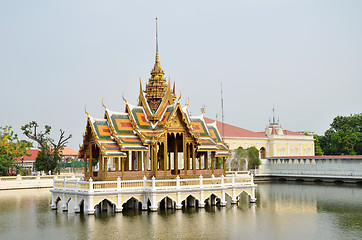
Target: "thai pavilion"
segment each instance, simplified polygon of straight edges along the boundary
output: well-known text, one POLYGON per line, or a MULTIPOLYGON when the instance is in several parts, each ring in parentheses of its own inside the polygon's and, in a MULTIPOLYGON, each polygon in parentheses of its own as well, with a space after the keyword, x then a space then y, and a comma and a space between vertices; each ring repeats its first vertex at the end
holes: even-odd
POLYGON ((139 98, 137 106, 132 105, 123 98, 126 106, 124 112, 109 111, 102 102, 105 111, 103 119, 94 118, 87 113, 87 122, 82 144, 79 151, 79 158, 83 159, 85 164, 84 171, 85 179, 101 180, 130 179, 140 179, 145 176, 149 179, 153 177, 158 178, 174 178, 178 176, 182 178, 194 178, 201 175, 207 177, 225 175, 225 159, 230 155, 229 148, 225 145, 215 122, 206 125, 203 112, 200 116, 190 116, 187 103, 183 108, 180 103, 181 93, 178 99, 175 93, 175 87, 171 91, 170 78, 167 83, 159 60, 157 30, 156 33, 156 54, 155 63, 145 90, 143 90, 141 80, 139 98))

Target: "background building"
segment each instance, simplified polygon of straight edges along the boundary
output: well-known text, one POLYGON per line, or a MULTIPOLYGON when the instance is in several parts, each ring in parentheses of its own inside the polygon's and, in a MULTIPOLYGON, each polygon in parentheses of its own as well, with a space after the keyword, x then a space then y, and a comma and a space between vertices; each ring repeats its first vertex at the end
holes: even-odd
MULTIPOLYGON (((261 161, 264 162, 263 160, 269 157, 286 156, 314 156, 314 138, 311 136, 287 130, 282 129, 279 123, 275 122, 274 119, 263 132, 255 132, 221 122, 217 122, 217 126, 220 134, 224 136, 225 143, 229 146, 230 150, 234 150, 240 148, 246 149, 246 148, 254 146, 259 150, 261 161)), ((247 170, 247 162, 238 163, 238 162, 233 163, 234 157, 234 152, 233 155, 227 159, 226 164, 229 169, 237 168, 234 170, 247 170)), ((206 123, 210 123, 215 120, 205 118, 206 123)))

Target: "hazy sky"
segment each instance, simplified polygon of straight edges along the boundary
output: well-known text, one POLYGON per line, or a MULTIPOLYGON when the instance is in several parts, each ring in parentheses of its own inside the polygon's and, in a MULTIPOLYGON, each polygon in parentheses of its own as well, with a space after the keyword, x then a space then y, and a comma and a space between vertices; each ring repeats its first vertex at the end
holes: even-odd
POLYGON ((139 92, 139 77, 144 85, 148 81, 155 57, 155 16, 159 18, 159 45, 160 61, 167 78, 176 83, 177 95, 182 92, 181 103, 185 103, 189 96, 191 115, 199 115, 201 106, 206 104, 206 116, 213 118, 221 112, 220 85, 223 84, 225 122, 254 131, 263 131, 267 124, 274 105, 283 128, 294 131, 307 130, 323 134, 336 115, 347 115, 362 112, 362 0, 276 0, 200 1, 136 1, 46 0, 40 1, 0 0, 0 126, 11 125, 19 134, 21 126, 35 119, 41 126, 51 125, 56 138, 60 128, 73 135, 69 145, 77 151, 86 125, 85 105, 92 116, 103 119, 102 97, 107 108, 114 111, 124 111, 125 105, 122 99, 122 92, 129 102, 136 105, 139 92))

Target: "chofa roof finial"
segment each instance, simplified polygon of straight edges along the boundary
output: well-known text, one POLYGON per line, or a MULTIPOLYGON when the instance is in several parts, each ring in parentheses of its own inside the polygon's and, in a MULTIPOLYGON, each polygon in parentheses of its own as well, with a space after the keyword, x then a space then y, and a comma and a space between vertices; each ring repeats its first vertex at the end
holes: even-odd
POLYGON ((103 98, 102 96, 102 106, 106 109, 107 109, 105 105, 104 106, 103 98))

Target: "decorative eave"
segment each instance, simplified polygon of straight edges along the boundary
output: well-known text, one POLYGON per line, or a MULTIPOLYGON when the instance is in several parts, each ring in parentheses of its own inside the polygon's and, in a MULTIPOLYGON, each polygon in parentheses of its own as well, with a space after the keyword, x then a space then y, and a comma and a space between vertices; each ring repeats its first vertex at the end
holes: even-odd
POLYGON ((142 84, 140 79, 140 92, 138 106, 142 106, 144 109, 148 117, 152 117, 153 115, 153 114, 150 108, 149 104, 146 99, 143 92, 142 88, 142 84))
POLYGON ((170 119, 164 124, 167 132, 170 126, 171 121, 172 122, 175 117, 176 112, 178 111, 181 113, 180 115, 183 123, 186 125, 188 132, 196 142, 198 144, 200 144, 200 141, 199 136, 194 133, 193 133, 192 129, 191 124, 189 124, 185 117, 184 113, 182 109, 179 101, 178 101, 172 113, 170 119))
POLYGON ((155 112, 154 117, 155 119, 159 120, 161 119, 161 115, 163 114, 165 110, 168 105, 174 104, 175 100, 176 97, 173 94, 170 88, 170 86, 168 83, 167 88, 167 89, 163 98, 159 106, 155 112))

